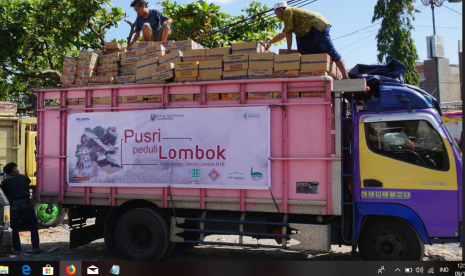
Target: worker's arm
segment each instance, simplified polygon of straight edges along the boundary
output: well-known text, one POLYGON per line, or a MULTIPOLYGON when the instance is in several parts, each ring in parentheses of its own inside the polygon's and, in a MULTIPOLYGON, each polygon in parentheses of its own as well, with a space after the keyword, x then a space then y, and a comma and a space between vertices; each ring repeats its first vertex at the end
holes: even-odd
POLYGON ((288 31, 286 34, 287 48, 287 53, 289 54, 291 53, 293 38, 292 34, 293 35, 292 31, 288 31))
POLYGON ((141 31, 137 32, 136 32, 132 41, 128 46, 128 48, 131 48, 132 44, 137 41, 140 36, 141 31))

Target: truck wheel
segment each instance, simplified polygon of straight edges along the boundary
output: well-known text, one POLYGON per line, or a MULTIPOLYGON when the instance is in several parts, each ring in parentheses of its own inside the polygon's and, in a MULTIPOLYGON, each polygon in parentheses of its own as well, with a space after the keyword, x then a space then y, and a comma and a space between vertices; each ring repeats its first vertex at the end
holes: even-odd
POLYGON ((51 203, 34 203, 35 212, 37 217, 38 225, 40 227, 54 227, 60 224, 63 220, 66 214, 65 210, 61 204, 51 203))
POLYGON ((359 248, 361 256, 363 260, 374 260, 419 261, 423 260, 424 254, 424 244, 413 228, 409 225, 401 221, 394 219, 377 219, 365 227, 359 241, 359 248))
POLYGON ((140 261, 159 260, 165 255, 170 245, 169 236, 169 227, 167 223, 159 213, 151 209, 145 208, 138 208, 127 212, 119 220, 116 227, 116 241, 117 247, 121 254, 127 259, 135 261, 140 261))

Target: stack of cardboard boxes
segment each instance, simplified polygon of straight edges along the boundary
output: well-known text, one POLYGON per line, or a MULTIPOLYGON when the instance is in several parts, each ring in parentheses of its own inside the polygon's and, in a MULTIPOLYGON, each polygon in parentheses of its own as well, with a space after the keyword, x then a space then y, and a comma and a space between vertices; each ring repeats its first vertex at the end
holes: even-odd
POLYGON ((204 81, 221 80, 223 75, 223 58, 231 53, 231 47, 220 47, 222 48, 205 49, 205 60, 199 60, 199 74, 198 81, 204 81))
POLYGON ((63 70, 60 78, 60 82, 67 85, 73 85, 75 80, 75 78, 77 71, 77 61, 75 58, 71 57, 65 57, 63 63, 63 70))
POLYGON ((80 51, 78 55, 76 76, 75 81, 75 85, 80 86, 87 86, 90 78, 96 76, 97 65, 99 54, 89 51, 80 51))
POLYGON ((274 78, 284 78, 297 77, 299 76, 300 64, 301 55, 298 53, 291 53, 293 54, 281 55, 276 55, 274 59, 274 75, 273 73, 274 78))

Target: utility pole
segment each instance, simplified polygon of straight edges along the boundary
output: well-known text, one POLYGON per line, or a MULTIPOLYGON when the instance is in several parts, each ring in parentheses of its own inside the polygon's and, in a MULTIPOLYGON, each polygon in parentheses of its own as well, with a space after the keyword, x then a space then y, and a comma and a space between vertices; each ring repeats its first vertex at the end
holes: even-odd
MULTIPOLYGON (((441 7, 443 3, 446 0, 422 0, 422 1, 425 6, 431 6, 432 13, 433 27, 433 35, 436 36, 435 20, 435 16, 434 11, 435 7, 441 7)), ((437 99, 440 106, 440 89, 439 68, 439 60, 437 56, 432 58, 436 59, 435 60, 436 71, 437 85, 437 99)), ((449 0, 450 3, 457 3, 462 2, 462 0, 449 0)))

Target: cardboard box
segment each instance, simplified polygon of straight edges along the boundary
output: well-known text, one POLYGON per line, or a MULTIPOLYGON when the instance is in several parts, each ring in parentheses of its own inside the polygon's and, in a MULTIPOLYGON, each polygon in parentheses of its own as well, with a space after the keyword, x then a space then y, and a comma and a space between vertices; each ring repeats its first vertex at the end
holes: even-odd
POLYGON ((96 76, 98 77, 93 77, 89 78, 89 83, 114 83, 114 77, 96 76))
POLYGON ((299 70, 275 70, 273 74, 273 77, 276 78, 287 78, 298 77, 299 75, 299 70))
MULTIPOLYGON (((286 55, 287 53, 287 49, 279 49, 278 52, 279 55, 286 55)), ((293 53, 299 53, 297 49, 292 49, 290 53, 292 54, 293 53)))
POLYGON ((95 63, 97 62, 99 56, 100 55, 91 51, 79 51, 78 58, 78 60, 84 60, 91 61, 95 63))
POLYGON ((183 55, 181 51, 177 50, 172 50, 169 54, 165 54, 164 56, 159 57, 159 65, 166 64, 164 63, 169 63, 182 62, 182 57, 183 55))
POLYGON ((136 73, 137 68, 137 64, 132 64, 130 65, 121 66, 120 69, 120 76, 122 76, 135 75, 136 73))
POLYGON ((154 46, 155 44, 155 42, 151 41, 136 41, 138 42, 134 42, 131 48, 131 49, 135 50, 136 49, 140 49, 154 46))
POLYGON ((312 54, 310 55, 302 55, 301 58, 301 65, 300 70, 303 71, 326 71, 330 72, 331 70, 331 65, 332 61, 330 56, 326 54, 312 54))
MULTIPOLYGON (((154 57, 154 58, 144 60, 137 62, 136 67, 137 68, 136 72, 136 76, 147 72, 148 73, 152 74, 156 72, 156 68, 158 67, 158 57, 154 57)), ((136 78, 137 79, 139 77, 136 77, 136 78)))
POLYGON ((331 62, 330 66, 329 71, 330 76, 336 79, 339 79, 340 72, 335 62, 331 62))
POLYGON ((247 70, 238 70, 234 71, 224 71, 223 74, 223 80, 229 80, 240 79, 244 79, 248 78, 248 74, 247 70))
POLYGON ((254 69, 273 68, 274 66, 274 61, 275 53, 252 53, 254 54, 249 54, 249 69, 254 69))
POLYGON ((95 70, 97 65, 96 62, 87 60, 78 60, 76 68, 77 67, 79 69, 84 69, 92 71, 94 71, 94 68, 95 70))
POLYGON ((66 84, 73 84, 75 80, 75 75, 69 75, 65 73, 62 73, 60 78, 60 82, 66 84))
POLYGON ((249 79, 268 78, 273 78, 273 68, 266 68, 264 69, 248 69, 248 77, 249 79))
POLYGON ((179 50, 183 51, 197 49, 199 48, 197 43, 195 41, 191 40, 185 40, 183 41, 178 41, 174 42, 174 47, 169 51, 174 50, 179 50))
POLYGON ((111 70, 113 71, 109 71, 101 72, 96 74, 97 77, 114 77, 119 76, 119 70, 111 70))
POLYGON ((82 78, 76 77, 75 80, 75 85, 80 86, 88 86, 88 78, 82 78))
POLYGON ((140 62, 140 57, 142 53, 142 50, 131 50, 133 51, 123 52, 120 54, 121 60, 120 62, 122 66, 123 65, 136 64, 139 60, 140 62))
POLYGON ((206 100, 220 100, 220 93, 209 93, 205 94, 206 96, 206 100))
POLYGON ((69 105, 79 105, 79 98, 67 98, 66 100, 66 104, 69 105))
POLYGON ((144 96, 144 101, 146 100, 148 102, 162 102, 162 97, 164 97, 160 94, 155 94, 157 95, 148 95, 144 96))
POLYGON ((192 50, 187 50, 183 51, 183 62, 198 61, 205 61, 206 50, 204 49, 196 49, 192 50))
POLYGON ((76 73, 76 77, 83 78, 89 78, 93 76, 95 72, 90 70, 79 68, 78 68, 76 73))
POLYGON ((75 75, 77 71, 77 67, 73 66, 63 66, 63 73, 70 75, 75 75))
POLYGON ((99 57, 104 54, 105 51, 103 50, 94 50, 93 53, 98 54, 99 57))
POLYGON ((97 66, 97 72, 101 72, 110 71, 119 70, 120 68, 119 62, 110 62, 112 63, 108 63, 97 66))
POLYGON ((214 76, 210 76, 198 77, 197 80, 200 81, 215 81, 222 80, 222 76, 212 75, 214 76))
POLYGON ((206 58, 205 56, 206 61, 216 60, 220 60, 223 61, 223 57, 226 55, 230 55, 231 53, 231 47, 221 47, 223 48, 206 49, 206 58))
MULTIPOLYGON (((300 96, 300 92, 288 92, 287 94, 287 98, 299 98, 300 96)), ((273 92, 273 98, 281 98, 281 92, 273 92)))
POLYGON ((274 69, 275 71, 286 70, 300 70, 300 54, 298 53, 293 53, 295 54, 281 55, 276 55, 274 59, 274 69))
MULTIPOLYGON (((170 95, 170 100, 171 102, 182 101, 194 101, 194 94, 172 94, 174 95, 170 95)), ((198 95, 200 94, 195 94, 198 95)))
POLYGON ((243 70, 248 69, 248 54, 246 53, 244 54, 236 54, 228 55, 224 56, 223 61, 224 71, 226 71, 243 70))
POLYGON ((136 75, 132 75, 128 76, 120 76, 113 78, 115 79, 115 83, 118 84, 131 83, 135 83, 136 81, 136 75))
POLYGON ((141 60, 151 59, 156 57, 160 57, 166 54, 166 50, 164 46, 160 44, 156 44, 156 45, 143 49, 144 52, 143 52, 141 56, 141 60))
POLYGON ((199 62, 199 77, 220 76, 222 76, 223 72, 223 61, 221 60, 212 60, 210 61, 203 61, 199 62))
POLYGON ((299 73, 299 77, 306 77, 323 76, 327 77, 330 76, 328 72, 324 71, 304 71, 300 70, 299 73))
POLYGON ((109 63, 120 62, 120 53, 118 52, 114 52, 116 53, 107 54, 100 56, 98 60, 99 62, 99 64, 104 64, 109 63))
POLYGON ((111 102, 111 97, 95 97, 94 99, 94 96, 91 100, 92 104, 110 104, 111 102))
POLYGON ((148 70, 144 70, 139 72, 137 72, 135 78, 136 76, 136 83, 139 84, 147 84, 154 83, 154 81, 152 79, 153 72, 151 72, 148 70))
POLYGON ((316 91, 312 92, 301 92, 301 96, 302 98, 305 97, 315 97, 322 98, 326 97, 326 93, 323 91, 316 91))
POLYGON ((268 99, 273 98, 273 92, 251 92, 247 93, 247 99, 268 99))
POLYGON ((199 62, 192 61, 194 62, 179 62, 175 63, 175 77, 178 78, 193 78, 193 77, 197 78, 199 76, 198 71, 198 66, 199 62))
POLYGON ((197 81, 197 77, 187 77, 185 78, 174 78, 174 81, 177 82, 190 82, 197 81))
POLYGON ((105 49, 108 50, 120 50, 122 48, 120 44, 118 43, 120 42, 105 42, 104 45, 105 49))
POLYGON ((221 100, 239 100, 240 98, 240 94, 238 93, 221 93, 221 100))
POLYGON ((143 102, 144 100, 144 96, 140 95, 136 95, 138 96, 122 96, 122 103, 128 103, 143 102))
POLYGON ((77 59, 73 57, 64 57, 63 62, 63 67, 76 67, 77 63, 77 59))
POLYGON ((232 43, 231 46, 232 50, 232 54, 251 53, 260 53, 262 49, 260 43, 258 42, 247 42, 243 43, 232 43))
POLYGON ((174 73, 174 64, 172 63, 166 63, 161 66, 160 66, 156 69, 156 73, 152 75, 152 78, 153 82, 163 82, 174 78, 175 74, 174 73))

